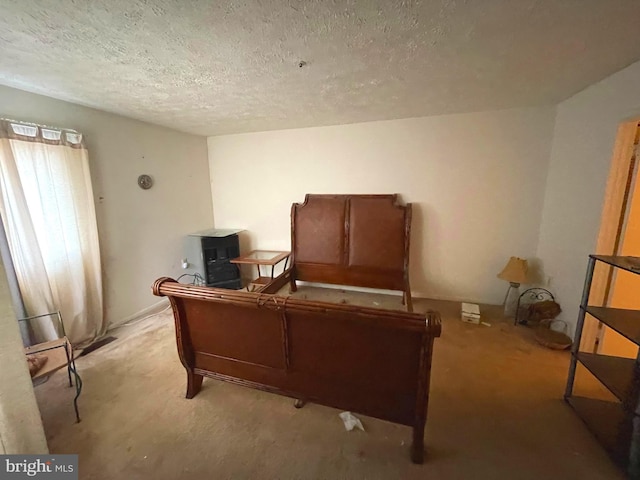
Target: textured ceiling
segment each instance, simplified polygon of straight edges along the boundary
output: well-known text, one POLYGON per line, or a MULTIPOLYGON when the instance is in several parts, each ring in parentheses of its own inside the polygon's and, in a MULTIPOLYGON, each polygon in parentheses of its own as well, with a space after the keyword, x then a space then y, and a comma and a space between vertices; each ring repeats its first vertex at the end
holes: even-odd
POLYGON ((553 0, 307 1, 249 0, 231 2, 160 0, 0 0, 0 84, 11 86, 186 131, 209 135, 540 105, 556 103, 640 58, 640 0, 553 0), (308 62, 302 69, 297 66, 300 60, 308 62))

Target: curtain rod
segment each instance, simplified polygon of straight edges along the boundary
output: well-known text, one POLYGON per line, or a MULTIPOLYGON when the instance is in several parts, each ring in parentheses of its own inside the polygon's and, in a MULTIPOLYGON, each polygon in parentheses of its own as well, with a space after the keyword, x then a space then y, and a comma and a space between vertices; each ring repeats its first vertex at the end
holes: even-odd
POLYGON ((38 124, 38 123, 16 120, 4 117, 0 117, 0 120, 20 125, 37 127, 54 130, 74 133, 77 134, 82 134, 74 129, 68 128, 56 127, 43 124, 38 124))

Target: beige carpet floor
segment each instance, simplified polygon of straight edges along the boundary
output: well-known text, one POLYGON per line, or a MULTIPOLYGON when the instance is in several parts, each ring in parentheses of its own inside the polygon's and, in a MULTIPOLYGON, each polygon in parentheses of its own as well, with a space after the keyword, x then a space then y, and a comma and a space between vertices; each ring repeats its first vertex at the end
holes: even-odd
MULTIPOLYGON (((484 308, 483 314, 490 327, 463 324, 459 319, 459 303, 417 300, 416 309, 436 308, 443 314, 443 334, 435 346, 430 408, 426 432, 427 460, 424 465, 413 465, 408 457, 412 429, 360 415, 366 431, 346 432, 336 409, 310 404, 296 410, 289 398, 206 379, 199 395, 191 400, 185 399, 185 373, 177 357, 172 319, 169 311, 114 332, 120 339, 78 360, 77 365, 85 383, 80 402, 82 422, 75 425, 72 404, 72 390, 65 386, 66 372, 59 372, 35 389, 52 453, 79 453, 81 479, 532 479, 618 479, 623 477, 570 408, 561 400, 569 359, 568 353, 549 350, 535 344, 531 330, 504 322, 497 308, 484 308)), ((595 388, 586 379, 584 388, 595 388)))

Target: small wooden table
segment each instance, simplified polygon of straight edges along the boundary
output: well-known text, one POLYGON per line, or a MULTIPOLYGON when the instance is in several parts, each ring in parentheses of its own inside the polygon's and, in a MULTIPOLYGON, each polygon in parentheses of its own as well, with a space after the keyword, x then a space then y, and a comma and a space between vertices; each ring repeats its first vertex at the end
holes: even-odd
POLYGON ((284 271, 287 268, 290 252, 286 251, 254 250, 247 254, 230 260, 231 263, 238 264, 256 265, 258 272, 258 277, 250 282, 247 286, 247 291, 253 291, 258 286, 265 285, 271 282, 274 277, 275 266, 282 261, 285 260, 284 271), (271 266, 270 276, 262 276, 261 266, 271 266))

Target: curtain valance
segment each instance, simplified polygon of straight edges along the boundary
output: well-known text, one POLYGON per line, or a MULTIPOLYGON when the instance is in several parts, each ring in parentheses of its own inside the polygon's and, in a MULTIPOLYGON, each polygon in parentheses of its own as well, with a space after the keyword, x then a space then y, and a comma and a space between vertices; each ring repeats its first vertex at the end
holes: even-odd
POLYGON ((0 119, 0 138, 5 138, 46 144, 49 145, 61 145, 81 149, 85 148, 82 134, 74 130, 51 127, 5 119, 0 119))

